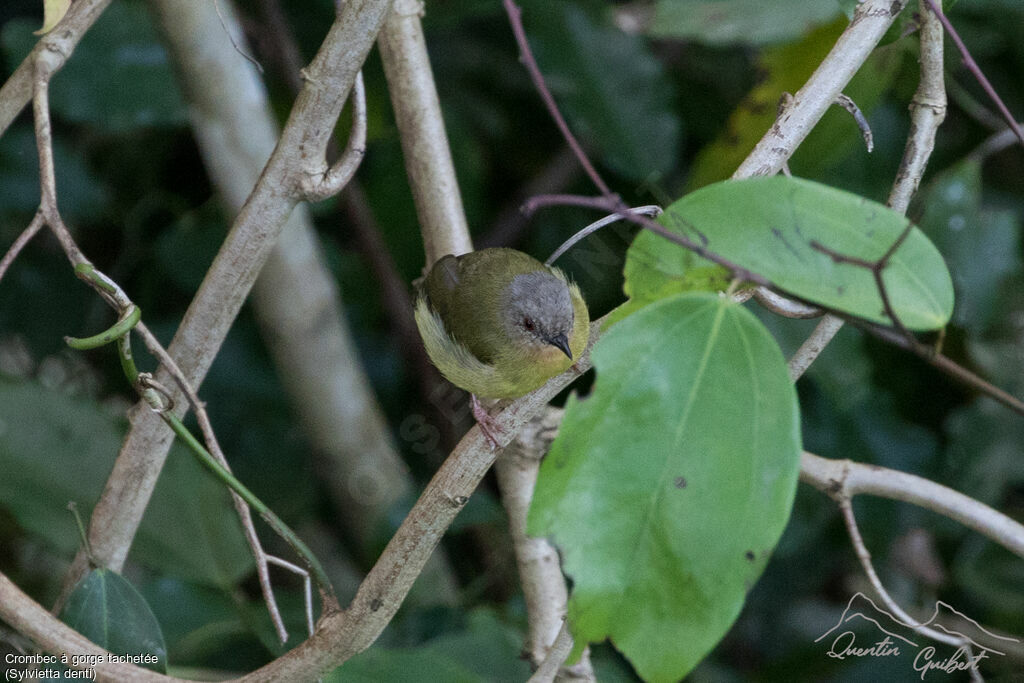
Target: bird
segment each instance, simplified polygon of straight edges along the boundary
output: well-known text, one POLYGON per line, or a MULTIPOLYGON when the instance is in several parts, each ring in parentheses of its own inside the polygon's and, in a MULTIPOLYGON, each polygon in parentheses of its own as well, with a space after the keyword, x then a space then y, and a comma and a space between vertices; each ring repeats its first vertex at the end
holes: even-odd
POLYGON ((479 399, 514 399, 529 393, 574 364, 585 350, 589 335, 589 312, 578 286, 561 271, 515 249, 498 247, 469 252, 458 256, 446 255, 435 262, 419 285, 414 316, 429 359, 451 383, 472 393, 473 413, 493 447, 497 445, 490 416, 482 407, 479 399))

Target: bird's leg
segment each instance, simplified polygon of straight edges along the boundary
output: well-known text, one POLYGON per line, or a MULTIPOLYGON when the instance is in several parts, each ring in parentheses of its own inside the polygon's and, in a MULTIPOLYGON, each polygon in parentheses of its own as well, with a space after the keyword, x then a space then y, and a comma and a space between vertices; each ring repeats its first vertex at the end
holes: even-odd
POLYGON ((484 407, 478 398, 475 394, 471 394, 471 401, 472 413, 480 427, 481 431, 485 436, 490 444, 493 450, 498 450, 500 446, 494 434, 501 432, 501 430, 495 419, 484 407))

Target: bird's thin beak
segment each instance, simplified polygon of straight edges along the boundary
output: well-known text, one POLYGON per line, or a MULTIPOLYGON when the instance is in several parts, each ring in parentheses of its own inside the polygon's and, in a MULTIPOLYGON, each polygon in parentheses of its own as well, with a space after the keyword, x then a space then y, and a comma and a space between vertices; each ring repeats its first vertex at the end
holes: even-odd
POLYGON ((571 360, 574 359, 570 348, 568 338, 563 332, 548 339, 548 343, 558 348, 571 360))

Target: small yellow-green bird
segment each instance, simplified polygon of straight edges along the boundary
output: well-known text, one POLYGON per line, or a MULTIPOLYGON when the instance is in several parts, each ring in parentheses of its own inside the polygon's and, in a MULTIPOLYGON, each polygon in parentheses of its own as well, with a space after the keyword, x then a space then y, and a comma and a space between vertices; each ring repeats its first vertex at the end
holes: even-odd
MULTIPOLYGON (((560 269, 547 266, 525 253, 510 248, 489 248, 456 256, 446 255, 435 263, 422 283, 415 310, 415 319, 429 357, 449 381, 479 398, 511 399, 519 397, 537 388, 572 365, 585 349, 589 332, 589 313, 578 286, 570 281, 560 269)), ((477 403, 474 399, 474 415, 482 422, 477 403)))

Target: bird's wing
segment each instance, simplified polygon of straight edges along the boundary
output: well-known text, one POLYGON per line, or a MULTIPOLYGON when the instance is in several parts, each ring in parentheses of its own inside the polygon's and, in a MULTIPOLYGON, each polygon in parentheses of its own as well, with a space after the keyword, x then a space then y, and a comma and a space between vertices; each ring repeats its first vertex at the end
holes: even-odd
POLYGON ((415 319, 429 357, 434 364, 450 382, 479 396, 493 397, 507 390, 507 380, 500 375, 494 366, 482 362, 463 345, 455 340, 448 332, 440 316, 431 309, 425 297, 419 297, 415 310, 415 319))

